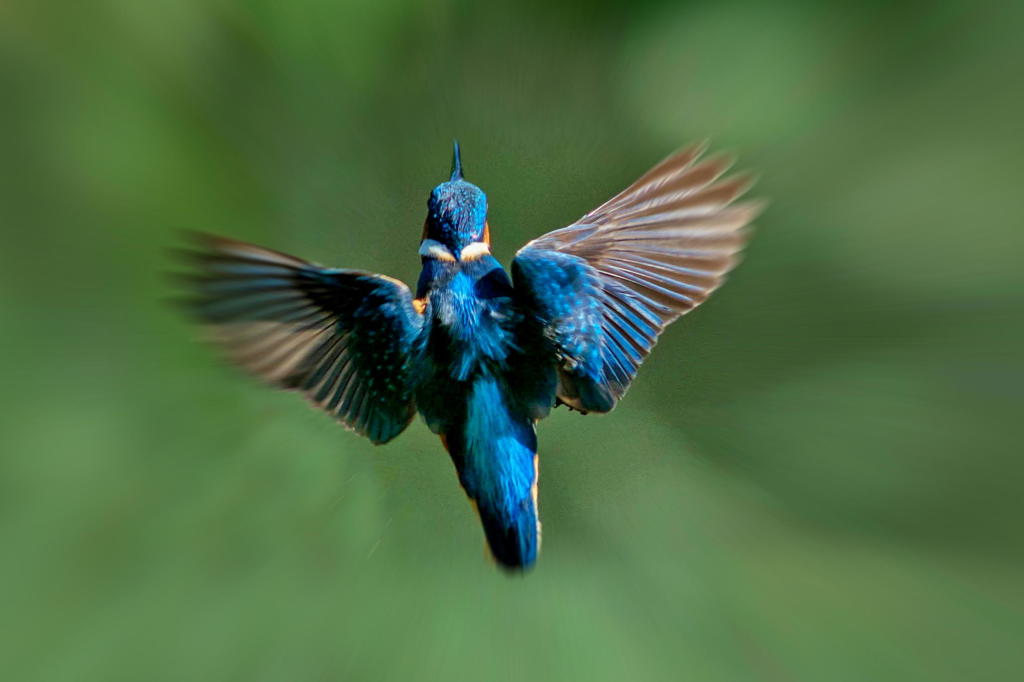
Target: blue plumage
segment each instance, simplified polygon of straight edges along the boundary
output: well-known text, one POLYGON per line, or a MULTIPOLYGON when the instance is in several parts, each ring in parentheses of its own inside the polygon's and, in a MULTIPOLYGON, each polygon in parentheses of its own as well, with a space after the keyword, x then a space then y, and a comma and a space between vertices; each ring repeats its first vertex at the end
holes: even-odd
POLYGON ((536 469, 536 437, 533 424, 513 403, 510 387, 497 376, 483 375, 475 381, 470 394, 466 419, 464 449, 460 479, 468 494, 476 500, 490 544, 499 560, 506 565, 530 565, 535 559, 539 544, 539 523, 535 497, 536 469))
POLYGON ((467 244, 486 241, 487 199, 485 193, 478 187, 463 179, 458 143, 456 141, 450 180, 435 187, 428 200, 428 212, 424 237, 435 241, 445 246, 454 254, 459 254, 467 244))
POLYGON ((353 430, 380 444, 397 436, 418 412, 446 445, 466 494, 474 501, 495 559, 508 568, 526 568, 535 561, 540 544, 535 423, 560 402, 583 412, 609 412, 621 397, 665 326, 700 303, 717 287, 734 262, 757 207, 732 203, 750 184, 745 178, 718 179, 729 165, 723 159, 698 160, 703 148, 687 148, 663 161, 623 192, 569 226, 545 235, 521 249, 512 264, 512 279, 490 253, 486 194, 464 179, 457 143, 450 178, 431 192, 420 252, 424 266, 414 294, 398 280, 367 272, 326 268, 268 249, 217 237, 199 237, 199 250, 189 253, 199 271, 190 278, 193 309, 236 362, 274 385, 298 391, 353 430))

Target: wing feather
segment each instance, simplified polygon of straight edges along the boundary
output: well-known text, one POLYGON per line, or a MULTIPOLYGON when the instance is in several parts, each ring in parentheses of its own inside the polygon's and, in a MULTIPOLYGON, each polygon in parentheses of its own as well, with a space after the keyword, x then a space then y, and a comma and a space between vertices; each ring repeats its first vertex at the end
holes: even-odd
POLYGON ((707 146, 703 143, 683 149, 661 162, 624 190, 571 225, 536 238, 519 251, 513 264, 513 278, 523 306, 540 320, 559 369, 559 400, 583 411, 608 411, 625 392, 639 367, 666 326, 707 299, 735 264, 748 236, 748 227, 761 208, 754 202, 734 203, 754 184, 746 173, 724 178, 733 161, 722 155, 700 160, 707 146))
POLYGON ((324 268, 288 255, 243 242, 196 234, 197 249, 185 252, 195 270, 184 278, 193 295, 188 304, 236 364, 273 385, 302 392, 310 402, 328 412, 346 426, 380 444, 396 436, 407 426, 415 412, 411 382, 412 347, 423 320, 414 307, 410 290, 397 280, 367 272, 324 268))

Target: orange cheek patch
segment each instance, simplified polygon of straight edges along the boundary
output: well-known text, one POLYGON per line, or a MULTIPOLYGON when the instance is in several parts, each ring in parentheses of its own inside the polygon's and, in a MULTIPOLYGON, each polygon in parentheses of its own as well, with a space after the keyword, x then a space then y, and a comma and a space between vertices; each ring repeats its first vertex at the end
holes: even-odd
POLYGON ((418 299, 414 299, 413 302, 414 308, 418 314, 424 314, 426 308, 427 302, 427 298, 420 298, 418 299))
POLYGON ((485 229, 483 235, 483 242, 490 246, 491 244, 489 224, 486 220, 485 222, 485 229))

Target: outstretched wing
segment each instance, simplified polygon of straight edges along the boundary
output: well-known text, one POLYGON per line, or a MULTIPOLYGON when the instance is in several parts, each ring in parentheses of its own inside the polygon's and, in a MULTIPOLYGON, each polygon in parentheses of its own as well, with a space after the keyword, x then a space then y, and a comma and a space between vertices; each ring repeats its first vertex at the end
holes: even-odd
POLYGON ((188 303, 235 363, 275 386, 299 391, 352 430, 380 444, 394 438, 409 424, 415 412, 410 376, 411 352, 422 322, 407 285, 388 277, 360 271, 324 268, 288 255, 241 242, 199 234, 198 249, 184 252, 198 271, 185 277, 194 295, 188 303))
POLYGON ((705 300, 735 263, 746 240, 745 228, 759 211, 753 203, 732 204, 752 183, 747 175, 721 179, 731 162, 721 157, 699 160, 705 145, 685 148, 661 162, 621 193, 568 226, 531 241, 517 253, 512 269, 514 284, 524 308, 533 313, 549 340, 559 374, 558 399, 579 410, 601 412, 610 410, 627 389, 638 368, 667 325, 705 300))

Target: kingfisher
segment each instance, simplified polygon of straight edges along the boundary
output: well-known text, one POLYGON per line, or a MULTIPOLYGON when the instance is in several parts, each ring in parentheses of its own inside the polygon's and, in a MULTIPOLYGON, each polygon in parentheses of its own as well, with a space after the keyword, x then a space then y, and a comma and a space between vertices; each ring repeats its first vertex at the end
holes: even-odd
POLYGON ((508 273, 492 254, 487 196, 465 178, 459 148, 455 141, 450 177, 431 191, 418 252, 423 267, 414 292, 398 279, 362 270, 328 267, 249 243, 210 235, 195 235, 188 256, 189 307, 233 362, 274 386, 298 392, 349 429, 377 444, 387 443, 403 432, 418 413, 447 449, 463 488, 479 516, 488 546, 497 564, 516 572, 535 563, 541 545, 536 424, 560 404, 580 413, 607 413, 616 406, 665 327, 706 300, 738 260, 759 205, 740 199, 753 183, 748 175, 726 175, 732 161, 723 156, 705 157, 706 144, 691 145, 667 157, 618 194, 574 222, 530 241, 516 253, 508 273))

